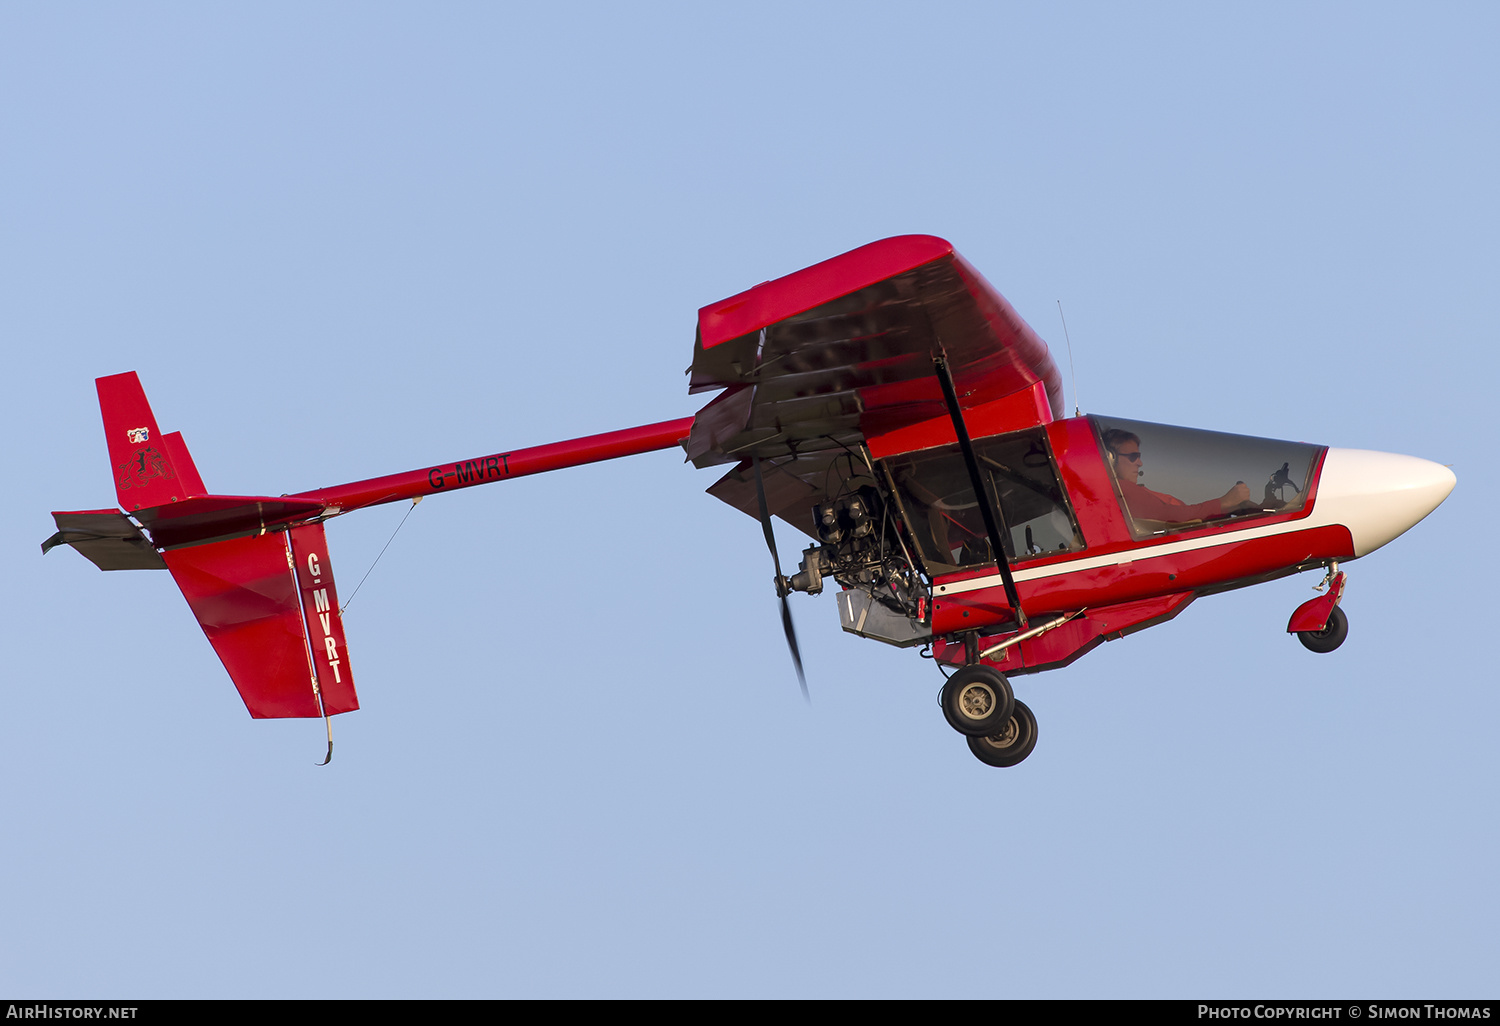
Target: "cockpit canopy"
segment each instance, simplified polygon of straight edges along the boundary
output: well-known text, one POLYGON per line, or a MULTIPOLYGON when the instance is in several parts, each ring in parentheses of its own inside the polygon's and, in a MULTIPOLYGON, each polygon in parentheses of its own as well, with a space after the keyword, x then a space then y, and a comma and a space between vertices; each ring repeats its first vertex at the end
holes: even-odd
POLYGON ((1293 512, 1304 508, 1312 472, 1324 447, 1299 443, 1126 420, 1112 417, 1089 417, 1133 535, 1139 539, 1177 532, 1211 523, 1293 512))

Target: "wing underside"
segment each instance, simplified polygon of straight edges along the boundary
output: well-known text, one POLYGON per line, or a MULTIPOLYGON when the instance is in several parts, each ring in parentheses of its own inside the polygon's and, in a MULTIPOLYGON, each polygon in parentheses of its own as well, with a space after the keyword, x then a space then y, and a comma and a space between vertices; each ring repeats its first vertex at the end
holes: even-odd
POLYGON ((931 236, 902 236, 876 242, 701 309, 689 390, 723 390, 697 416, 685 448, 695 466, 737 465, 708 492, 752 516, 758 515, 750 457, 763 460, 769 510, 811 535, 811 505, 845 488, 848 476, 869 475, 864 447, 902 450, 946 443, 953 438, 933 360, 946 355, 967 419, 976 411, 1005 409, 1004 417, 989 416, 990 433, 1047 423, 1062 410, 1061 377, 1045 345, 1002 296, 945 241, 931 236))

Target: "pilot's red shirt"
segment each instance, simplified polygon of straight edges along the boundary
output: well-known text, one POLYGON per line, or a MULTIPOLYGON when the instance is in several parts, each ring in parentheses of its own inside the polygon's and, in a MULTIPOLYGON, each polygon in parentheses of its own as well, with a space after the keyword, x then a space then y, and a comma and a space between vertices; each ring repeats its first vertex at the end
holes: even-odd
POLYGON ((1218 498, 1189 506, 1173 496, 1153 491, 1140 484, 1121 481, 1120 488, 1130 515, 1138 519, 1154 520, 1169 523, 1179 523, 1210 518, 1222 514, 1222 508, 1218 498))

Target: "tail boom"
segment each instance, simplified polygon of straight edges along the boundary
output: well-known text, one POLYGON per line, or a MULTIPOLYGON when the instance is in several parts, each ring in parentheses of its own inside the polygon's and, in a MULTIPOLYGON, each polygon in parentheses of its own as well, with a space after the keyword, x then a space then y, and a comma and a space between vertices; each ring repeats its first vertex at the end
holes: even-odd
POLYGON ((670 448, 688 436, 695 418, 688 417, 544 445, 505 452, 383 477, 288 495, 286 499, 319 502, 331 515, 369 506, 415 498, 503 480, 670 448))

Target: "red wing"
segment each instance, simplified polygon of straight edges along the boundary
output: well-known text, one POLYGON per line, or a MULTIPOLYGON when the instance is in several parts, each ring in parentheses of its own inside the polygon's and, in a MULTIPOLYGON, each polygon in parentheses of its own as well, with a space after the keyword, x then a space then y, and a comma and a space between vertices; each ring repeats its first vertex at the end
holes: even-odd
POLYGON ((955 441, 933 365, 934 354, 946 352, 971 434, 977 437, 1049 423, 1062 409, 1061 377, 1045 345, 1002 296, 944 240, 930 236, 901 236, 873 243, 701 309, 690 382, 690 391, 725 390, 697 414, 686 450, 695 466, 740 463, 709 492, 755 516, 754 486, 743 461, 756 454, 807 487, 766 484, 790 503, 781 507, 768 496, 772 510, 804 528, 799 513, 827 491, 830 465, 866 444, 876 457, 955 441))
POLYGON ((765 459, 811 448, 838 448, 832 437, 849 444, 946 415, 931 359, 940 348, 946 352, 964 408, 973 408, 1028 391, 1041 391, 1042 402, 1031 405, 1026 427, 1049 421, 1061 411, 1061 377, 1045 345, 992 286, 943 240, 928 236, 902 236, 873 243, 701 309, 689 390, 728 389, 698 415, 688 446, 689 457, 700 466, 741 460, 753 452, 765 459))

